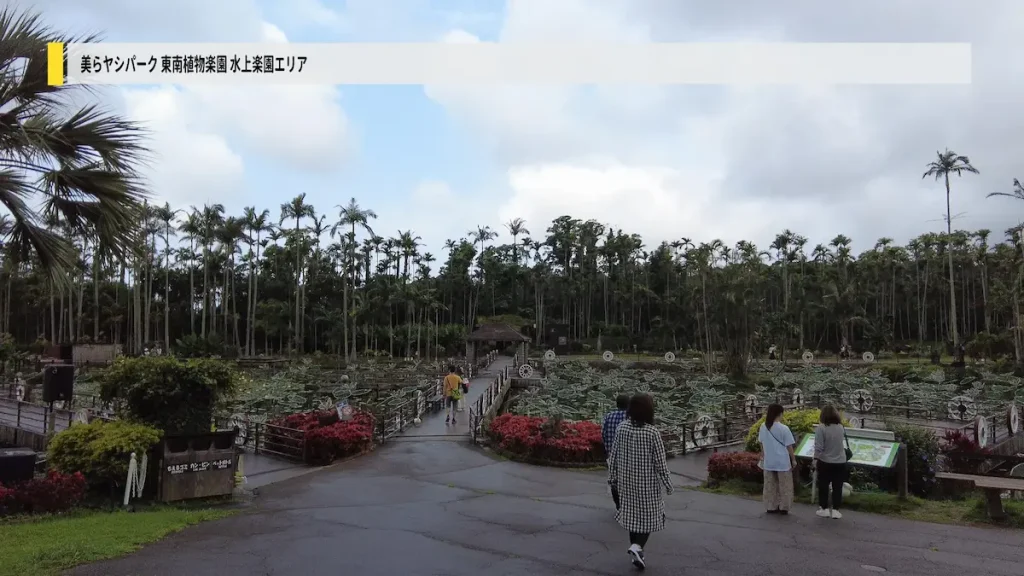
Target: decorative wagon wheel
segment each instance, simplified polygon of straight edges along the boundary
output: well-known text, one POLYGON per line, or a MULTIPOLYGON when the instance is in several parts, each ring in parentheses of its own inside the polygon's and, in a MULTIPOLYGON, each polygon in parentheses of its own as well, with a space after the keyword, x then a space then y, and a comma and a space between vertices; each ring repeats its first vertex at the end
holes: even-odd
POLYGON ((675 358, 676 358, 673 352, 670 351, 665 353, 664 358, 665 361, 670 363, 674 362, 675 358))
POLYGON ((977 411, 974 399, 969 396, 964 395, 960 395, 952 398, 947 404, 948 415, 951 419, 965 421, 973 419, 977 415, 977 411))
POLYGON ((975 437, 979 447, 984 448, 988 446, 990 432, 989 425, 985 417, 980 415, 976 417, 974 427, 975 437))
POLYGON ((602 355, 602 359, 607 362, 610 362, 614 360, 614 354, 610 351, 605 350, 602 355))
POLYGON ((873 398, 871 392, 865 389, 857 389, 852 392, 849 397, 849 403, 853 405, 856 410, 861 413, 869 412, 873 406, 873 398))
POLYGON ((849 420, 850 428, 863 428, 865 419, 862 417, 851 417, 847 420, 849 420))
POLYGON ((554 350, 547 350, 544 354, 544 359, 547 360, 553 360, 556 358, 556 354, 554 350))
POLYGON ((1007 418, 1007 426, 1011 434, 1017 434, 1020 428, 1020 420, 1018 408, 1016 404, 1011 404, 1008 411, 1007 418))
POLYGON ((804 403, 804 399, 802 391, 800 388, 794 388, 791 393, 791 401, 793 405, 802 406, 804 403))
POLYGON ((16 399, 19 401, 24 401, 26 393, 26 388, 24 384, 19 383, 16 387, 15 391, 16 399))
POLYGON ((875 359, 874 355, 871 351, 867 351, 862 354, 862 360, 867 363, 873 363, 875 359))
POLYGON ((814 358, 814 356, 812 352, 808 350, 809 351, 805 351, 802 355, 802 361, 807 364, 813 362, 814 358))
POLYGON ((233 414, 229 421, 229 427, 233 429, 237 427, 238 431, 237 437, 244 440, 248 439, 249 420, 246 416, 239 414, 233 414))
POLYGON ((90 411, 86 408, 82 408, 75 413, 75 421, 82 424, 88 424, 90 419, 90 411))
POLYGON ((700 415, 697 420, 692 429, 692 435, 694 443, 697 447, 704 447, 714 442, 717 438, 718 434, 713 421, 711 417, 707 415, 700 415))
POLYGON ((529 378, 533 375, 534 369, 530 364, 523 364, 518 368, 518 373, 521 378, 529 378))
POLYGON ((757 412, 758 402, 757 396, 753 394, 747 394, 744 400, 744 413, 747 418, 754 421, 757 412))

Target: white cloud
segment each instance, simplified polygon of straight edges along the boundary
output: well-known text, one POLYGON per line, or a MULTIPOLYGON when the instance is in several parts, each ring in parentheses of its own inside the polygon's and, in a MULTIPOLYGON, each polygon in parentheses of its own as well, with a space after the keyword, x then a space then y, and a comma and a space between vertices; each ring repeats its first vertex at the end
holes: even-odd
MULTIPOLYGON (((340 93, 332 86, 238 86, 151 87, 104 90, 111 102, 122 101, 127 116, 144 124, 152 134, 149 143, 155 160, 148 174, 153 194, 175 205, 220 201, 233 211, 241 207, 246 154, 250 166, 257 163, 286 171, 331 172, 343 164, 352 148, 349 121, 340 103, 340 93)), ((108 40, 130 41, 149 40, 215 42, 235 41, 287 43, 288 38, 281 28, 264 20, 260 8, 251 0, 226 0, 209 6, 196 0, 184 0, 171 11, 161 6, 98 0, 86 6, 67 0, 45 0, 41 7, 48 24, 63 30, 102 30, 108 40), (142 36, 140 31, 152 29, 156 22, 162 26, 157 37, 142 36)), ((303 0, 307 16, 324 17, 326 8, 315 0, 303 0)))
POLYGON ((175 206, 203 204, 209 202, 227 203, 240 197, 244 167, 242 158, 232 150, 223 137, 216 134, 192 129, 180 120, 186 113, 181 108, 183 100, 181 93, 171 86, 151 89, 127 89, 123 94, 128 115, 139 122, 157 136, 151 144, 153 159, 148 176, 157 201, 169 201, 175 206))
MULTIPOLYGON (((1004 204, 983 200, 987 192, 1005 188, 1022 167, 1024 115, 1015 104, 1024 97, 1024 62, 1008 57, 1024 48, 1024 39, 1011 31, 1024 25, 1024 5, 1006 0, 988 3, 985 10, 965 13, 950 0, 927 3, 917 0, 895 5, 877 0, 850 6, 791 0, 768 4, 744 0, 724 6, 692 0, 608 0, 603 2, 508 0, 499 39, 504 42, 553 41, 643 42, 648 41, 971 41, 975 52, 975 83, 969 87, 717 87, 709 86, 425 87, 426 94, 468 126, 507 175, 508 197, 491 220, 522 216, 539 229, 560 214, 593 219, 643 235, 648 244, 685 236, 700 241, 750 239, 764 246, 785 227, 810 237, 812 246, 842 232, 854 238, 857 248, 869 248, 880 235, 905 239, 938 227, 945 200, 940 186, 919 176, 937 151, 947 147, 969 156, 983 173, 954 182, 953 212, 968 211, 956 224, 967 229, 990 228, 998 232, 1019 220, 1004 204)), ((471 41, 468 33, 454 29, 446 41, 471 41)))

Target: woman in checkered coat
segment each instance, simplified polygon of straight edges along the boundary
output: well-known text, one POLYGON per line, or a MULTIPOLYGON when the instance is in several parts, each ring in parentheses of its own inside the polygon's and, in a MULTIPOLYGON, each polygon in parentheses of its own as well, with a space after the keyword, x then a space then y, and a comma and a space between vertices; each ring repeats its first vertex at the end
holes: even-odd
POLYGON ((618 427, 609 460, 609 483, 619 497, 620 507, 616 515, 617 522, 629 532, 630 546, 627 551, 633 564, 640 569, 645 569, 644 548, 651 532, 662 530, 665 525, 665 509, 662 488, 670 495, 673 491, 666 460, 665 449, 659 432, 653 425, 654 407, 652 398, 646 394, 636 394, 631 398, 627 411, 627 419, 618 427))

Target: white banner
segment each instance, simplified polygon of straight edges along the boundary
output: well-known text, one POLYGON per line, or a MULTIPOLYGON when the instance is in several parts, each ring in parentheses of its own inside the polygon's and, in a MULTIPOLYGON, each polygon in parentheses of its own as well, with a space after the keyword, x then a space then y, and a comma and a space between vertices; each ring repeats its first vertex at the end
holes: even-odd
POLYGON ((766 44, 710 43, 583 44, 444 43, 218 44, 99 43, 65 45, 66 83, 73 84, 425 84, 953 84, 971 84, 971 44, 967 43, 770 43, 766 44))

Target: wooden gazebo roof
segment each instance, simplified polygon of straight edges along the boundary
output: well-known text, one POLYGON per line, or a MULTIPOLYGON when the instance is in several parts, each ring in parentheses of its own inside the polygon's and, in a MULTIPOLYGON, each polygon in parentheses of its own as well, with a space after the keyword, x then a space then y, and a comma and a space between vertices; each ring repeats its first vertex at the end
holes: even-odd
POLYGON ((466 339, 471 342, 530 342, 530 338, 522 334, 507 324, 484 324, 470 334, 466 339))

